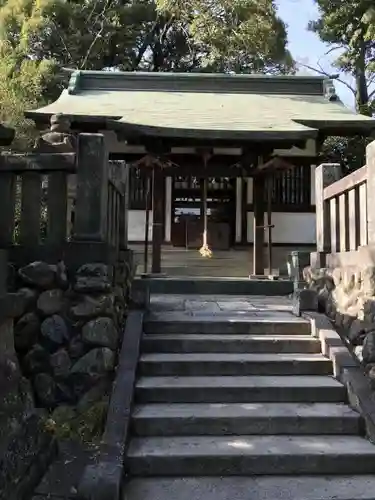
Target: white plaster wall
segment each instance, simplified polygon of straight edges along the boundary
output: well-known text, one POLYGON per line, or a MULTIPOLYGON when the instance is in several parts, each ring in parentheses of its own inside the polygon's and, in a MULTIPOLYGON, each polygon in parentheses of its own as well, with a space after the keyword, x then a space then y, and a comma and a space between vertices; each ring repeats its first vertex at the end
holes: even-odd
MULTIPOLYGON (((316 243, 316 230, 315 213, 286 213, 281 212, 272 214, 272 224, 275 226, 272 231, 272 239, 273 243, 295 244, 312 244, 316 243)), ((248 211, 247 238, 247 242, 253 242, 253 213, 248 211)), ((265 213, 265 224, 267 223, 266 218, 267 215, 265 213)), ((266 231, 266 242, 268 239, 266 231)))
MULTIPOLYGON (((145 237, 146 210, 129 210, 128 229, 128 242, 144 241, 145 237)), ((149 224, 149 239, 151 242, 152 234, 152 211, 150 211, 149 224)))
MULTIPOLYGON (((316 243, 315 230, 316 232, 315 213, 280 213, 272 213, 272 222, 275 226, 272 232, 273 243, 296 244, 312 244, 316 243)), ((145 221, 146 212, 143 210, 129 210, 129 242, 144 241, 145 221)), ((247 242, 253 242, 253 212, 248 212, 248 221, 247 242)), ((149 239, 151 242, 152 234, 152 210, 150 213, 149 239)))

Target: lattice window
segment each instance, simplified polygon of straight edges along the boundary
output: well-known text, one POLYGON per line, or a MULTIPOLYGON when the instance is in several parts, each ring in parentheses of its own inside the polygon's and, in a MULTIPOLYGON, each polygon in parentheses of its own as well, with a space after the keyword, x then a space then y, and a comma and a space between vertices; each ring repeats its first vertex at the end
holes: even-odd
MULTIPOLYGON (((139 168, 131 167, 130 172, 129 197, 129 208, 136 210, 146 210, 147 190, 147 183, 148 173, 143 169, 139 168)), ((150 189, 149 204, 149 208, 151 208, 151 179, 150 181, 150 189)))
POLYGON ((272 204, 278 207, 297 208, 302 211, 304 207, 311 207, 311 176, 310 167, 302 166, 297 166, 293 170, 278 172, 274 177, 272 197, 272 204))

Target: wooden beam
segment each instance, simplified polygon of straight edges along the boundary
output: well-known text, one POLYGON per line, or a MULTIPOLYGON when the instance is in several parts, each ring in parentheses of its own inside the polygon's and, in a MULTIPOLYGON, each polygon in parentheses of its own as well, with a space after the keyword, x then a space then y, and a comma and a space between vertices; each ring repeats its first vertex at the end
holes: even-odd
MULTIPOLYGON (((260 133, 250 139, 236 138, 233 137, 229 138, 222 137, 214 139, 209 139, 202 133, 202 138, 193 138, 182 135, 179 137, 158 137, 146 136, 137 134, 133 135, 116 131, 116 135, 120 141, 125 141, 129 144, 134 145, 144 145, 147 141, 150 145, 155 140, 162 140, 164 148, 181 147, 204 147, 205 149, 222 148, 240 148, 250 151, 255 151, 259 154, 266 155, 270 150, 277 149, 289 149, 294 147, 305 148, 308 137, 298 138, 285 138, 282 134, 276 134, 271 137, 260 133)), ((148 150, 153 151, 153 146, 148 150)), ((73 120, 72 129, 74 124, 73 120)))
MULTIPOLYGON (((251 157, 245 154, 240 156, 236 155, 215 155, 210 158, 203 172, 200 157, 194 154, 171 154, 159 158, 161 164, 164 157, 166 165, 162 166, 163 172, 165 176, 172 176, 176 175, 183 176, 212 177, 249 177, 256 174, 259 171, 255 168, 256 162, 251 157)), ((125 154, 119 153, 110 155, 110 159, 125 160, 131 167, 146 168, 152 169, 152 156, 148 154, 125 154)), ((288 168, 301 165, 306 165, 310 166, 317 159, 312 157, 282 157, 281 160, 288 164, 288 168)), ((271 161, 275 160, 272 157, 271 161)))
POLYGON ((296 166, 293 164, 281 157, 275 156, 270 159, 264 163, 256 167, 257 172, 262 172, 267 171, 267 173, 284 170, 290 170, 292 169, 296 166))

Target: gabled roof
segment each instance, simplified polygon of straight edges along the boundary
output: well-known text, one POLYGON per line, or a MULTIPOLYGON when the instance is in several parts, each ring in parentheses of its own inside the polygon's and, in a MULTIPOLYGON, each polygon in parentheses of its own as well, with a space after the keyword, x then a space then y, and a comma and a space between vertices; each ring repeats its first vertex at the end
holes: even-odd
POLYGON ((338 100, 331 80, 313 76, 279 76, 190 73, 159 73, 79 71, 72 74, 68 87, 55 102, 41 109, 27 112, 26 116, 34 119, 59 113, 67 114, 75 121, 97 120, 106 122, 108 128, 120 129, 131 134, 217 139, 271 140, 282 138, 296 140, 315 137, 320 129, 329 134, 342 134, 367 133, 375 128, 375 120, 351 112, 338 100))

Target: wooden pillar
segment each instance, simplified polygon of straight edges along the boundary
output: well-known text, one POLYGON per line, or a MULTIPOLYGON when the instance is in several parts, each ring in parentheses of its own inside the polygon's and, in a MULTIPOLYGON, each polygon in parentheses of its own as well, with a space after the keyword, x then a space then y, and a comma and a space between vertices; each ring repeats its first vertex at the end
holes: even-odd
POLYGON ((375 140, 367 146, 366 151, 367 179, 367 245, 375 245, 375 140))
POLYGON ((254 230, 253 237, 253 275, 264 275, 264 240, 265 242, 264 232, 265 199, 265 177, 262 175, 254 176, 253 183, 254 230))
POLYGON ((153 171, 153 176, 152 207, 153 211, 152 252, 152 273, 161 273, 161 249, 163 238, 163 220, 164 212, 163 208, 164 200, 164 175, 160 168, 154 166, 153 171))
POLYGON ((172 213, 172 178, 173 177, 169 176, 165 178, 165 232, 164 239, 165 237, 165 242, 169 243, 171 240, 171 235, 172 213))
POLYGON ((119 225, 119 240, 121 249, 128 249, 128 223, 129 201, 129 183, 130 167, 127 163, 121 166, 122 180, 124 190, 123 195, 120 201, 119 225))
POLYGON ((236 177, 236 201, 235 224, 235 243, 238 243, 242 242, 242 232, 243 224, 242 220, 243 216, 243 179, 240 177, 236 177))

